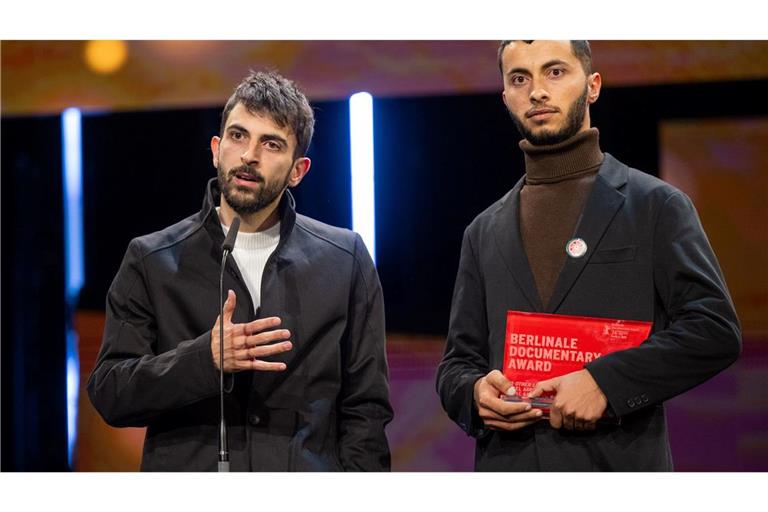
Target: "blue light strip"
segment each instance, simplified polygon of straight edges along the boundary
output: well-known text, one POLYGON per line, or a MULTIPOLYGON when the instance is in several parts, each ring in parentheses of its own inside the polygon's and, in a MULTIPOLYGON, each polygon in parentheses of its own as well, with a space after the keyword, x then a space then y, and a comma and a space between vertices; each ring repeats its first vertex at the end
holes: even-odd
POLYGON ((352 229, 361 236, 375 264, 375 209, 374 186, 373 97, 365 91, 352 95, 349 100, 350 112, 351 169, 352 211, 352 229))
MULTIPOLYGON (((65 276, 65 298, 69 315, 73 315, 77 305, 79 294, 84 282, 84 254, 82 202, 82 166, 81 113, 79 109, 69 108, 62 113, 62 144, 64 211, 65 276)), ((66 335, 66 376, 68 461, 71 468, 77 436, 77 420, 80 377, 77 334, 72 325, 74 319, 70 316, 67 320, 66 335)))
POLYGON ((82 156, 81 133, 81 114, 79 109, 69 108, 63 112, 62 117, 64 188, 65 244, 65 273, 67 301, 76 301, 84 282, 83 239, 82 204, 82 156))

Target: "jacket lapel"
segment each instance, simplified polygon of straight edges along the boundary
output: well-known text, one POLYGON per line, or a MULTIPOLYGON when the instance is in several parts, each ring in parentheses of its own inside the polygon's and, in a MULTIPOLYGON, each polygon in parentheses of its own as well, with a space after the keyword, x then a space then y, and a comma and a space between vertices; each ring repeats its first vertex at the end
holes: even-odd
POLYGON ((509 272, 522 291, 534 311, 540 311, 542 306, 529 263, 521 238, 519 223, 519 194, 524 182, 523 177, 507 195, 499 208, 494 214, 494 218, 492 223, 496 245, 509 272))
POLYGON ((567 257, 545 312, 550 313, 556 312, 596 250, 605 232, 625 200, 625 195, 619 190, 627 181, 627 168, 606 152, 604 161, 595 180, 592 190, 588 198, 581 218, 577 225, 573 238, 581 238, 587 245, 587 253, 580 258, 567 257))

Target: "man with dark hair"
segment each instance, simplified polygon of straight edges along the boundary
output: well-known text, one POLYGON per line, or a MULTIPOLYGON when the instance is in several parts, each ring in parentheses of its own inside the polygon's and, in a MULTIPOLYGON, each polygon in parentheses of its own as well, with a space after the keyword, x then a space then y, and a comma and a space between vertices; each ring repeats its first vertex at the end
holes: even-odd
POLYGON ((740 326, 720 268, 689 197, 669 184, 625 165, 600 149, 597 128, 591 128, 589 106, 600 97, 601 75, 591 72, 591 55, 587 42, 547 41, 503 41, 498 52, 504 87, 502 98, 523 139, 519 144, 525 155, 526 174, 507 194, 477 217, 465 231, 455 289, 445 352, 438 370, 437 389, 447 414, 468 434, 477 438, 476 469, 490 471, 542 470, 551 471, 626 470, 672 470, 663 402, 718 374, 738 357, 741 347, 740 326), (554 395, 548 421, 542 421, 542 410, 524 401, 503 400, 518 392, 502 372, 507 314, 510 310, 652 322, 651 335, 638 347, 603 355, 576 371, 538 383, 526 398, 535 398, 545 393, 554 395))
MULTIPOLYGON (((571 47, 571 51, 581 64, 583 70, 586 75, 592 75, 592 61, 591 48, 588 41, 584 40, 571 40, 570 43, 571 47)), ((504 72, 502 60, 502 56, 507 46, 511 43, 519 42, 521 41, 507 40, 503 40, 500 44, 497 50, 497 64, 503 79, 504 72)), ((521 42, 529 45, 533 43, 533 40, 526 40, 521 42)))
POLYGON ((297 186, 311 167, 306 154, 313 134, 314 116, 308 101, 295 84, 276 73, 251 73, 236 89, 223 110, 220 136, 212 137, 211 148, 218 177, 208 182, 202 211, 161 231, 134 239, 109 290, 103 345, 87 386, 92 403, 110 426, 147 426, 141 470, 211 471, 218 467, 220 322, 224 322, 225 413, 228 425, 229 457, 232 471, 280 471, 389 470, 390 456, 384 429, 393 416, 388 394, 383 298, 377 273, 360 235, 296 214, 294 200, 287 188, 297 186), (224 277, 228 292, 222 319, 218 317, 220 264, 224 239, 234 218, 239 217, 242 225, 224 277))

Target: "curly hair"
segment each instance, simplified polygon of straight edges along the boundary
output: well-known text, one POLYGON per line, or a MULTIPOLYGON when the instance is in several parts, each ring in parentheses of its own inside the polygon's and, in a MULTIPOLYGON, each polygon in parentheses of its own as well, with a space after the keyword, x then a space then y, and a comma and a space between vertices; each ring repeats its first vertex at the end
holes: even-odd
POLYGON ((229 114, 237 104, 242 103, 250 113, 268 114, 276 124, 282 128, 288 128, 293 132, 297 140, 297 146, 294 152, 294 158, 305 156, 310 144, 313 135, 315 118, 313 111, 307 99, 294 82, 285 78, 275 71, 260 72, 250 71, 249 75, 237 86, 224 107, 221 118, 220 134, 223 134, 229 114))

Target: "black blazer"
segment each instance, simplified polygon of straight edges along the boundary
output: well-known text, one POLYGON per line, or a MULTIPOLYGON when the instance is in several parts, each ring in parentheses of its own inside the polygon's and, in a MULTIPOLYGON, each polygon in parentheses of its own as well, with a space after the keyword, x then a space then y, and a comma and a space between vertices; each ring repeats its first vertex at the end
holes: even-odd
MULTIPOLYGON (((230 461, 232 471, 277 471, 390 470, 390 454, 384 426, 391 420, 385 346, 383 295, 375 267, 359 235, 347 230, 329 226, 296 213, 292 196, 287 190, 281 202, 281 239, 264 268, 260 310, 255 311, 247 287, 233 258, 229 259, 224 285, 238 294, 233 321, 239 323, 276 315, 291 333, 292 351, 268 358, 288 365, 284 372, 240 372, 228 377, 225 409, 228 420, 230 461)), ((107 423, 114 426, 147 426, 141 470, 182 471, 216 471, 218 458, 219 378, 212 359, 210 332, 219 313, 219 272, 224 236, 214 207, 219 191, 215 179, 210 181, 201 212, 163 230, 132 240, 108 294, 103 345, 87 386, 90 399, 107 423)))
POLYGON ((525 470, 632 470, 672 470, 663 402, 703 382, 731 364, 742 350, 739 322, 720 269, 692 203, 686 195, 665 182, 625 165, 607 153, 573 236, 584 239, 589 248, 582 259, 567 258, 549 303, 543 306, 540 301, 520 235, 518 210, 523 179, 505 196, 477 217, 465 231, 454 293, 447 342, 437 377, 437 389, 446 412, 467 434, 477 437, 476 470, 525 470), (546 421, 512 433, 484 430, 472 397, 475 380, 502 365, 507 310, 514 310, 653 321, 652 335, 637 348, 606 355, 585 366, 603 391, 613 412, 622 417, 622 425, 581 432, 552 429, 546 421))

